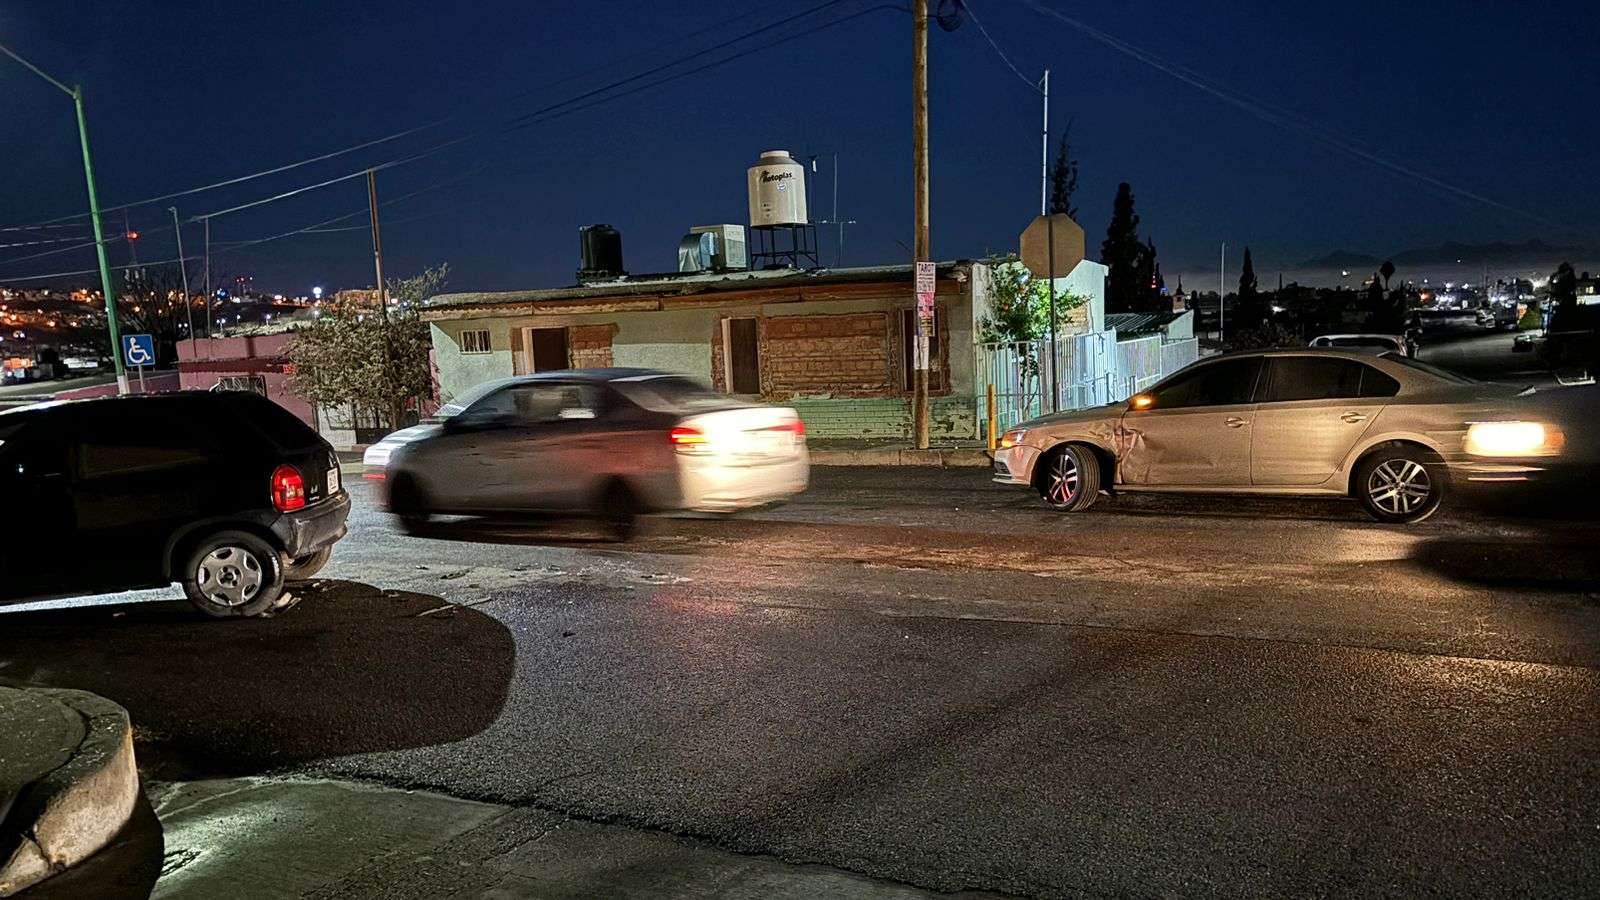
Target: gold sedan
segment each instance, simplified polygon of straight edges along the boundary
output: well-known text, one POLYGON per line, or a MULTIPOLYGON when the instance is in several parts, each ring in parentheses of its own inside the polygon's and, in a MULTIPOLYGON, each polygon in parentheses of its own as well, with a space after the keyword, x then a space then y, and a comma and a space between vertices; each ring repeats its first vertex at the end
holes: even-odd
POLYGON ((1067 512, 1088 509, 1103 491, 1355 496, 1376 519, 1389 522, 1418 522, 1437 510, 1449 485, 1480 481, 1512 481, 1533 479, 1561 456, 1565 438, 1548 406, 1529 401, 1530 390, 1470 380, 1395 353, 1373 354, 1307 349, 1229 354, 1195 363, 1124 403, 1036 418, 1005 433, 994 459, 994 481, 1033 488, 1053 507, 1067 512))

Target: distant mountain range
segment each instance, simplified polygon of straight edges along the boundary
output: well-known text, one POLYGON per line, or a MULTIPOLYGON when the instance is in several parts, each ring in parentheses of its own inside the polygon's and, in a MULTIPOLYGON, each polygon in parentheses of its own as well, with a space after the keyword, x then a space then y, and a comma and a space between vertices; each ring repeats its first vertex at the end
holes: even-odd
POLYGON ((1483 244, 1448 242, 1432 247, 1405 250, 1385 257, 1341 249, 1298 264, 1299 269, 1341 269, 1364 273, 1374 271, 1387 258, 1400 269, 1455 265, 1521 268, 1531 265, 1552 265, 1569 258, 1577 265, 1579 258, 1597 255, 1595 248, 1570 245, 1553 245, 1537 238, 1524 242, 1495 242, 1483 244))

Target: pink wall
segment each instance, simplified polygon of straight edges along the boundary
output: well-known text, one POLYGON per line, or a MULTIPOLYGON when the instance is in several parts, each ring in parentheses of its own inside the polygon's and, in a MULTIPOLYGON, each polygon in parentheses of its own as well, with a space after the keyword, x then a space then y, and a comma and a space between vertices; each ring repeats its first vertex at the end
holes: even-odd
POLYGON ((313 405, 290 389, 286 352, 293 335, 285 333, 263 336, 202 339, 178 342, 179 378, 183 390, 211 390, 223 376, 259 375, 265 382, 268 397, 314 428, 317 424, 313 405))

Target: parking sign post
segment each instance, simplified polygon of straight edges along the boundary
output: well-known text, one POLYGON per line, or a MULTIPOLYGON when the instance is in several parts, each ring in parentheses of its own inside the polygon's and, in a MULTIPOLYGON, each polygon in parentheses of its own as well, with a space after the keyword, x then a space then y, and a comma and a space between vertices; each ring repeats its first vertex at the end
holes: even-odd
POLYGON ((139 381, 139 391, 142 395, 146 391, 144 368, 155 363, 155 347, 153 336, 148 334, 122 334, 122 358, 128 366, 136 367, 139 381))

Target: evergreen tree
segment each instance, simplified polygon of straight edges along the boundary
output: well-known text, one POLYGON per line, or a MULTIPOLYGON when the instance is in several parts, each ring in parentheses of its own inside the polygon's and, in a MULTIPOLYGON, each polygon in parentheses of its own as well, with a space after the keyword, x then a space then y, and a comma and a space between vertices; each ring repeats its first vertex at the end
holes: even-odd
POLYGON ((1106 237, 1102 244, 1101 261, 1108 266, 1106 307, 1108 312, 1125 312, 1139 310, 1148 292, 1149 278, 1145 278, 1141 287, 1139 268, 1145 249, 1138 237, 1139 216, 1134 210, 1134 199, 1130 184, 1124 182, 1119 185, 1114 202, 1113 215, 1107 229, 1106 237))
POLYGON ((1075 220, 1077 216, 1077 209, 1071 201, 1077 187, 1078 177, 1078 162, 1070 156, 1070 138, 1071 120, 1066 127, 1063 131, 1057 156, 1051 174, 1051 192, 1048 207, 1049 214, 1064 214, 1075 220))
POLYGON ((1250 249, 1245 247, 1236 297, 1235 331, 1240 332, 1259 330, 1267 318, 1267 307, 1259 290, 1258 280, 1254 272, 1253 261, 1250 249))

